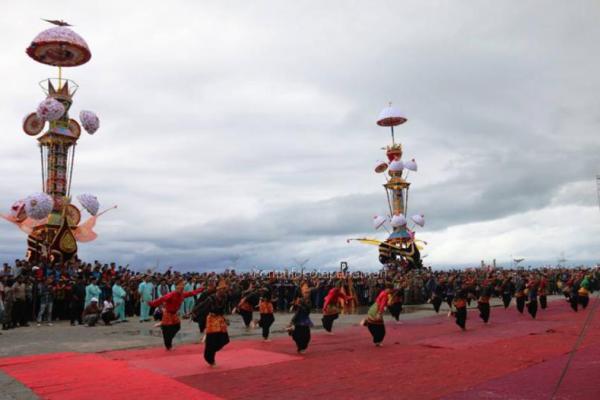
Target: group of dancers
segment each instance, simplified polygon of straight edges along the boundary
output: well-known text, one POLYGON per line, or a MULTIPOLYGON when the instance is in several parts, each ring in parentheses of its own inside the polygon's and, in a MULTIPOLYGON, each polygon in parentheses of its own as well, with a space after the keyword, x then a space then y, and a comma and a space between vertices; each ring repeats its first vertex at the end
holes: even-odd
MULTIPOLYGON (((547 279, 543 274, 523 272, 515 274, 492 273, 482 275, 460 275, 433 279, 430 301, 435 312, 439 313, 442 303, 446 302, 450 310, 448 315, 453 317, 462 331, 466 330, 467 306, 476 301, 480 319, 487 324, 490 319, 490 298, 500 297, 505 309, 509 307, 514 296, 517 310, 522 314, 526 310, 535 320, 538 310, 538 302, 542 309, 547 308, 547 279)), ((152 307, 162 306, 163 314, 160 324, 166 350, 172 349, 172 340, 181 327, 179 312, 182 302, 189 297, 198 296, 190 315, 199 327, 204 345, 204 359, 211 366, 216 366, 215 354, 229 343, 228 327, 229 322, 225 316, 230 287, 224 278, 217 283, 211 283, 192 291, 184 291, 184 281, 178 283, 174 291, 147 303, 152 307)), ((265 342, 269 341, 270 329, 275 320, 272 292, 268 286, 256 288, 250 286, 232 313, 239 314, 248 330, 258 327, 262 328, 262 337, 265 342), (254 320, 254 310, 259 311, 259 320, 254 320)), ((403 307, 403 289, 388 281, 383 287, 368 310, 367 315, 361 322, 369 331, 375 346, 381 346, 386 335, 384 317, 386 309, 397 322, 403 307)), ((297 352, 301 355, 305 353, 311 340, 311 329, 314 325, 310 317, 313 306, 311 300, 311 288, 308 283, 303 282, 291 308, 293 315, 286 330, 295 343, 297 352)), ((352 300, 343 289, 343 281, 339 280, 328 292, 323 303, 321 323, 327 334, 333 334, 333 325, 345 304, 352 300)), ((586 308, 589 302, 589 294, 597 284, 592 285, 590 276, 583 274, 573 274, 561 290, 575 312, 579 306, 586 308)))

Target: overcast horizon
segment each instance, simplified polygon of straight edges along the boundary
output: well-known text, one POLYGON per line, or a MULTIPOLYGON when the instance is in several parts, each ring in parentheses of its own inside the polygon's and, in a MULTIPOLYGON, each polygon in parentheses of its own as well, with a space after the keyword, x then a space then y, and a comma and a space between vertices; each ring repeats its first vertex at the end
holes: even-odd
MULTIPOLYGON (((373 231, 371 217, 387 212, 383 176, 374 173, 375 162, 386 157, 381 148, 390 143, 389 130, 376 125, 378 114, 390 101, 404 112, 409 121, 396 129, 396 140, 403 144, 404 159, 416 158, 419 170, 410 174, 409 215, 424 213, 427 224, 416 235, 427 242, 425 264, 434 267, 478 265, 481 259, 506 264, 514 257, 525 257, 524 265, 556 264, 561 257, 571 264, 600 262, 600 214, 595 180, 600 171, 600 52, 600 3, 593 1, 510 1, 466 2, 420 1, 170 2, 42 2, 4 4, 0 18, 3 89, 0 93, 0 210, 7 213, 12 203, 42 189, 37 141, 23 132, 21 122, 44 98, 37 82, 57 75, 57 69, 31 60, 24 51, 34 37, 51 26, 39 18, 67 20, 89 44, 93 58, 84 66, 63 69, 63 76, 80 84, 69 115, 77 119, 80 110, 93 110, 100 117, 100 129, 92 136, 83 133, 78 144, 71 192, 97 194, 103 209, 116 204, 119 208, 98 219, 96 241, 78 245, 81 259, 134 265, 140 269, 154 266, 199 269, 292 267, 309 258, 307 265, 331 268, 346 260, 352 268, 379 269, 377 247, 345 242, 347 238, 370 237, 385 239, 386 233, 373 231)), ((0 220, 0 262, 10 262, 25 255, 27 236, 5 220, 0 220)))

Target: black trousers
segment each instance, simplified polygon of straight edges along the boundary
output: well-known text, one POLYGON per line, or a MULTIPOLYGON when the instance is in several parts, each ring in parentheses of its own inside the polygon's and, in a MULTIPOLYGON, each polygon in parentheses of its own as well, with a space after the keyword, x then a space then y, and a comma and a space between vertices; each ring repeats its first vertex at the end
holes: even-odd
POLYGON ((511 297, 512 297, 510 293, 503 293, 502 297, 502 301, 505 309, 509 307, 511 301, 511 297))
POLYGON ((296 344, 298 351, 306 350, 311 339, 310 327, 301 325, 295 325, 294 329, 291 334, 292 338, 296 344))
POLYGON ((109 325, 111 322, 112 321, 116 320, 116 317, 113 311, 109 311, 104 313, 103 314, 102 312, 101 317, 105 325, 109 325))
POLYGON ((490 303, 478 302, 478 308, 480 312, 479 316, 486 324, 489 320, 490 314, 490 303))
POLYGON ((262 335, 264 339, 268 339, 271 325, 274 323, 274 315, 271 313, 267 314, 260 314, 260 318, 258 322, 258 324, 262 329, 262 335))
POLYGON ((383 342, 385 335, 385 327, 384 323, 379 324, 377 323, 368 323, 367 321, 367 327, 372 336, 374 344, 378 344, 382 342, 383 342))
POLYGON ((76 320, 81 326, 82 322, 83 302, 74 302, 72 301, 69 305, 69 311, 70 319, 71 325, 72 323, 73 325, 76 320))
POLYGON ((578 296, 576 295, 572 295, 569 297, 569 301, 572 309, 577 312, 578 310, 578 302, 579 304, 578 296))
POLYGON ((15 300, 13 304, 13 322, 16 327, 17 322, 21 326, 27 325, 27 312, 31 312, 31 310, 26 310, 26 302, 22 300, 15 300))
POLYGON ((180 329, 180 323, 173 325, 162 325, 161 328, 163 335, 164 344, 166 349, 168 349, 168 350, 172 348, 172 343, 173 339, 177 333, 180 329))
POLYGON ((388 308, 393 318, 397 321, 399 320, 399 317, 402 310, 402 304, 401 302, 397 302, 390 305, 388 308))
POLYGON ((542 309, 546 309, 547 307, 547 299, 546 295, 543 295, 539 297, 539 299, 540 305, 542 309))
POLYGON ((589 302, 589 297, 587 296, 578 296, 578 302, 582 307, 584 309, 586 308, 589 302))
POLYGON ((467 311, 467 307, 461 307, 456 309, 455 316, 455 321, 458 326, 462 329, 466 329, 467 311))
POLYGON ((198 326, 201 333, 204 333, 206 326, 207 315, 206 313, 202 313, 198 315, 198 326))
POLYGON ((204 358, 207 363, 211 365, 215 364, 215 356, 218 351, 222 349, 225 345, 229 343, 229 337, 227 332, 217 332, 215 333, 207 333, 206 338, 204 352, 204 358))
POLYGON ((55 299, 54 302, 53 314, 53 318, 56 320, 60 320, 64 319, 67 315, 67 304, 65 300, 63 299, 55 299))
POLYGON ((521 314, 524 312, 525 300, 525 296, 520 296, 522 297, 516 297, 516 301, 517 309, 521 314))
POLYGON ((244 323, 246 327, 249 327, 252 320, 253 315, 252 311, 240 310, 239 309, 239 314, 242 316, 244 323))
POLYGON ((532 317, 533 318, 535 319, 536 317, 538 306, 537 298, 529 302, 527 306, 528 312, 532 317))
POLYGON ((446 298, 446 303, 447 303, 449 307, 453 307, 452 306, 454 296, 452 295, 447 295, 446 298))
POLYGON ((432 298, 431 302, 433 306, 436 313, 439 313, 440 308, 442 301, 443 300, 439 297, 436 296, 432 298))
POLYGON ((323 327, 327 332, 331 332, 332 330, 334 320, 338 319, 338 314, 333 314, 331 315, 324 315, 322 318, 322 323, 323 327))
POLYGON ((35 315, 30 314, 30 312, 33 313, 33 301, 30 299, 28 299, 25 304, 25 309, 26 321, 35 321, 37 314, 36 312, 35 315))

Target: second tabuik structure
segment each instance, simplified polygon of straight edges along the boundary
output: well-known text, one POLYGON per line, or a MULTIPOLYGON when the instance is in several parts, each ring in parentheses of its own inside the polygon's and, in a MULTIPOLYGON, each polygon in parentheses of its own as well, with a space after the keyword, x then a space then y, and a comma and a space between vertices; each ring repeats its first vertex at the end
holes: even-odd
POLYGON ((390 105, 382 110, 377 121, 378 126, 389 127, 391 131, 391 144, 384 148, 387 160, 377 162, 374 171, 379 174, 384 174, 386 181, 383 185, 388 203, 389 215, 377 215, 372 219, 375 230, 384 229, 390 234, 384 241, 370 238, 349 239, 368 244, 379 246, 379 261, 386 267, 393 270, 409 270, 422 267, 422 263, 420 251, 426 243, 415 238, 415 226, 423 227, 425 223, 424 214, 415 214, 410 218, 412 227, 408 226, 409 222, 406 216, 408 212, 408 203, 410 182, 406 180, 410 171, 417 172, 417 165, 415 159, 403 160, 402 144, 396 142, 394 128, 406 122, 407 118, 395 107, 390 105))

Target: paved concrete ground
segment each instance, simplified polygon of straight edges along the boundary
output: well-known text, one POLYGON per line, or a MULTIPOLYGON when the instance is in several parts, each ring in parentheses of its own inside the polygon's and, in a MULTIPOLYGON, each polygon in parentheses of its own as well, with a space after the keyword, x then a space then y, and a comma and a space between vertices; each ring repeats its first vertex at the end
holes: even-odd
MULTIPOLYGON (((0 339, 0 357, 62 352, 78 352, 85 353, 154 346, 162 346, 162 338, 160 328, 154 327, 154 322, 139 323, 137 319, 131 319, 129 322, 107 326, 99 325, 95 327, 72 326, 67 322, 58 322, 51 326, 31 326, 2 332, 0 339)), ((37 398, 31 391, 10 377, 0 372, 0 399, 33 399, 37 398)), ((246 331, 239 315, 229 316, 231 323, 229 330, 232 340, 259 339, 261 334, 260 329, 246 331)), ((198 342, 200 336, 197 325, 185 319, 182 324, 182 329, 176 338, 175 345, 198 342)), ((430 304, 415 306, 405 306, 400 320, 406 320, 431 316, 435 314, 430 304)), ((364 308, 359 314, 343 315, 335 322, 334 330, 357 325, 364 316, 364 308)), ((276 320, 271 330, 274 337, 286 334, 284 330, 292 315, 288 313, 279 313, 275 315, 276 320)), ((313 322, 315 322, 315 332, 321 331, 320 314, 313 314, 313 322)), ((439 313, 446 313, 448 309, 445 303, 439 313)), ((491 303, 496 306, 501 305, 497 299, 491 303)))

